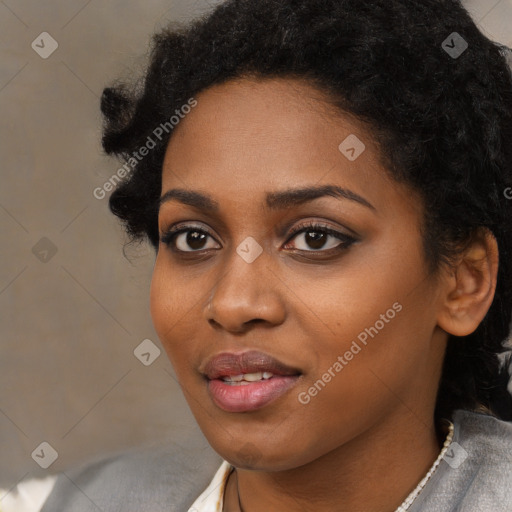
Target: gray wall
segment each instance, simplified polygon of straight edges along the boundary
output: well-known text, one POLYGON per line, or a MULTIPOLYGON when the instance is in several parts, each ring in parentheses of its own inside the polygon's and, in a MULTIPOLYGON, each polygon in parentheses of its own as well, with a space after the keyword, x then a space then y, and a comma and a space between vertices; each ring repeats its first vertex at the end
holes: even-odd
MULTIPOLYGON (((176 383, 172 369, 163 351, 151 365, 145 367, 134 355, 133 350, 146 338, 160 346, 149 318, 148 297, 153 255, 146 247, 130 251, 132 264, 122 256, 123 235, 116 221, 107 209, 107 199, 97 200, 92 194, 118 169, 118 163, 103 156, 99 145, 100 131, 99 99, 103 87, 115 78, 142 70, 149 36, 168 20, 188 20, 209 6, 207 2, 179 0, 51 0, 0 0, 0 149, 1 153, 0 216, 0 324, 1 328, 0 363, 0 487, 8 487, 22 479, 56 472, 101 454, 136 446, 160 444, 172 439, 190 443, 204 443, 176 383), (30 456, 41 442, 48 442, 58 453, 58 459, 44 472, 30 456), (39 54, 51 51, 51 40, 40 33, 47 32, 59 43, 56 51, 44 60, 39 54)), ((512 47, 512 0, 471 0, 466 4, 487 35, 512 47)))

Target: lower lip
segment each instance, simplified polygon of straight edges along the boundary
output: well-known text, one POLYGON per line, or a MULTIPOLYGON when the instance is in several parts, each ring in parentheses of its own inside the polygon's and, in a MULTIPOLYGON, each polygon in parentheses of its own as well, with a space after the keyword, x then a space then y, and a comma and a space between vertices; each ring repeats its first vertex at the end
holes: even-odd
POLYGON ((296 384, 299 375, 293 376, 274 376, 269 379, 264 379, 259 381, 251 382, 245 385, 231 385, 220 379, 208 380, 208 390, 215 404, 225 411, 232 412, 244 412, 256 410, 261 408, 280 397, 296 384))

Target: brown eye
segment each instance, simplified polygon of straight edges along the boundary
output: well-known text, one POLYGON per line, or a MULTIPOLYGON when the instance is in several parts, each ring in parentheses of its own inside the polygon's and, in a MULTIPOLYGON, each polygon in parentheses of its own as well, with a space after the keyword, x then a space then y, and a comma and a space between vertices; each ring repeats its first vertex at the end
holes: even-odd
POLYGON ((214 239, 209 233, 204 230, 190 227, 191 228, 184 228, 172 230, 164 234, 161 239, 162 243, 172 247, 175 250, 179 252, 194 252, 214 248, 216 247, 207 246, 208 239, 214 239))
POLYGON ((334 230, 326 226, 314 224, 297 228, 292 234, 289 240, 297 240, 301 243, 302 247, 295 247, 296 249, 308 252, 312 252, 317 251, 326 252, 331 249, 345 249, 356 241, 354 238, 334 230))
MULTIPOLYGON (((319 250, 323 248, 325 249, 329 249, 333 247, 333 244, 329 247, 324 247, 326 244, 329 238, 333 238, 332 235, 317 231, 306 231, 299 234, 303 236, 302 240, 304 241, 305 245, 314 250, 319 250)), ((299 235, 294 238, 299 240, 299 235)), ((336 242, 336 240, 331 240, 331 242, 336 242)))

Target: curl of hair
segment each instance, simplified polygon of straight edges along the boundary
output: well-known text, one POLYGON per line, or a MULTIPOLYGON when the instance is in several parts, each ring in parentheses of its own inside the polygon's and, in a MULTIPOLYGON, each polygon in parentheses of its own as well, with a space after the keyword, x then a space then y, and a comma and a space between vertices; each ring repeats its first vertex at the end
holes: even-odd
MULTIPOLYGON (((499 354, 503 353, 510 330, 512 303, 512 201, 504 193, 512 184, 512 77, 506 58, 507 48, 483 36, 459 0, 262 0, 227 0, 203 17, 187 25, 171 27, 154 36, 148 69, 141 89, 131 90, 123 83, 104 90, 101 107, 105 119, 103 145, 105 151, 128 161, 160 124, 168 120, 187 100, 210 86, 247 75, 259 78, 286 77, 302 79, 327 95, 332 105, 366 123, 381 151, 383 167, 398 181, 407 183, 421 194, 425 207, 423 234, 425 254, 432 271, 455 260, 460 251, 485 228, 497 239, 500 256, 497 287, 491 308, 475 332, 466 337, 449 337, 436 405, 436 417, 450 417, 455 408, 486 411, 504 419, 512 420, 512 401, 505 388, 508 375, 504 366, 500 373, 499 354), (467 50, 455 59, 442 49, 442 43, 455 31, 469 44, 467 50)), ((159 235, 157 221, 163 158, 172 131, 168 132, 115 190, 108 201, 112 212, 120 218, 133 241, 146 239, 158 250, 159 235)))

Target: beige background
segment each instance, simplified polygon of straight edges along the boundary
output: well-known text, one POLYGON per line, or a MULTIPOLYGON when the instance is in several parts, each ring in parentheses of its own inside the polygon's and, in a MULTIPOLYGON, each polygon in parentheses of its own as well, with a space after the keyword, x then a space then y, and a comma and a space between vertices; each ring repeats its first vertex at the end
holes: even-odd
MULTIPOLYGON (((146 338, 160 346, 152 326, 148 306, 148 294, 154 254, 147 247, 129 251, 132 263, 123 258, 122 245, 124 238, 115 218, 107 211, 107 199, 95 199, 92 192, 114 174, 119 164, 103 156, 99 145, 101 122, 98 103, 103 87, 118 77, 140 72, 150 35, 171 20, 188 20, 216 2, 153 0, 4 0, 0 2, 0 171, 1 175, 0 196, 0 321, 1 331, 0 376, 0 487, 9 487, 20 480, 52 473, 101 454, 136 446, 161 444, 171 439, 204 446, 204 440, 185 403, 164 352, 149 366, 144 366, 132 352, 146 338), (39 468, 30 455, 43 440, 52 444, 59 457, 46 471, 39 468), (58 43, 58 48, 47 60, 40 57, 30 45, 43 32, 48 32, 58 43), (58 252, 52 255, 52 246, 41 238, 49 239, 58 252)), ((472 0, 465 3, 479 25, 488 36, 512 47, 512 0, 472 0)))

